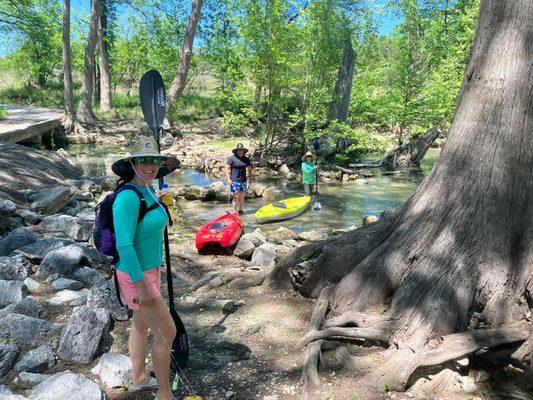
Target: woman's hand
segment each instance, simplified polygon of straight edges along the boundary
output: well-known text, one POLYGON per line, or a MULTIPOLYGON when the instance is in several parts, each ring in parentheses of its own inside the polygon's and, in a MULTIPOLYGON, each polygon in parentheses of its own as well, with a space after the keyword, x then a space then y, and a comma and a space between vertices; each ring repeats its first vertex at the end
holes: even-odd
POLYGON ((136 288, 138 293, 138 297, 135 299, 137 304, 142 307, 143 306, 151 305, 152 304, 154 300, 151 295, 146 285, 144 280, 135 283, 136 288))
POLYGON ((228 187, 229 185, 231 188, 232 182, 233 181, 229 178, 227 178, 228 187))

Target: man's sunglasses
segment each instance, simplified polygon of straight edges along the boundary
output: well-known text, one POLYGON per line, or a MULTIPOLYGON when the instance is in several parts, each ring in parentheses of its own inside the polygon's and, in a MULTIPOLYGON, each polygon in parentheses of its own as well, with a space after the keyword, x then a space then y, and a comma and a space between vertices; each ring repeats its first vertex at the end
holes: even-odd
POLYGON ((148 156, 144 157, 136 157, 135 160, 140 164, 160 164, 161 158, 159 157, 155 157, 148 156))

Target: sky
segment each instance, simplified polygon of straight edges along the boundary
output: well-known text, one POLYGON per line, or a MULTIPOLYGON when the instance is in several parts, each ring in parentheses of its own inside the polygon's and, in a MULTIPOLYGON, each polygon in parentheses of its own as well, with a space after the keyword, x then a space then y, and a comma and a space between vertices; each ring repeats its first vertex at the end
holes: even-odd
MULTIPOLYGON (((398 17, 390 15, 378 15, 376 12, 375 18, 381 22, 380 29, 380 34, 385 35, 390 35, 395 26, 400 22, 398 17)), ((74 20, 80 15, 88 15, 90 12, 90 0, 71 0, 71 4, 72 20, 74 20)), ((8 35, 0 43, 0 58, 4 56, 8 55, 16 50, 16 37, 8 35)), ((367 0, 376 4, 376 9, 383 8, 390 0, 367 0)))

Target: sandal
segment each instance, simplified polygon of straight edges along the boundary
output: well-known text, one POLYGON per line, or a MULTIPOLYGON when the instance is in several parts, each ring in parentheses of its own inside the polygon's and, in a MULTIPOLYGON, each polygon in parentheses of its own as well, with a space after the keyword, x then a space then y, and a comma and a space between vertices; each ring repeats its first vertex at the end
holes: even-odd
POLYGON ((129 391, 141 391, 157 389, 157 381, 156 379, 149 376, 147 378, 146 382, 141 384, 136 383, 132 380, 131 376, 129 376, 126 381, 126 386, 129 391))

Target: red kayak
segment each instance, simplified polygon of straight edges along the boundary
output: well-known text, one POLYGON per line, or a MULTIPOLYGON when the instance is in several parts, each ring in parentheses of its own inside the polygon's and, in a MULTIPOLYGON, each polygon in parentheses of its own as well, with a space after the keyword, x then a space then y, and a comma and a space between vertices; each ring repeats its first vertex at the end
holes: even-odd
POLYGON ((237 243, 244 232, 243 223, 237 215, 228 213, 211 221, 200 228, 196 235, 195 244, 199 252, 208 248, 215 248, 217 247, 225 249, 230 248, 237 243))

